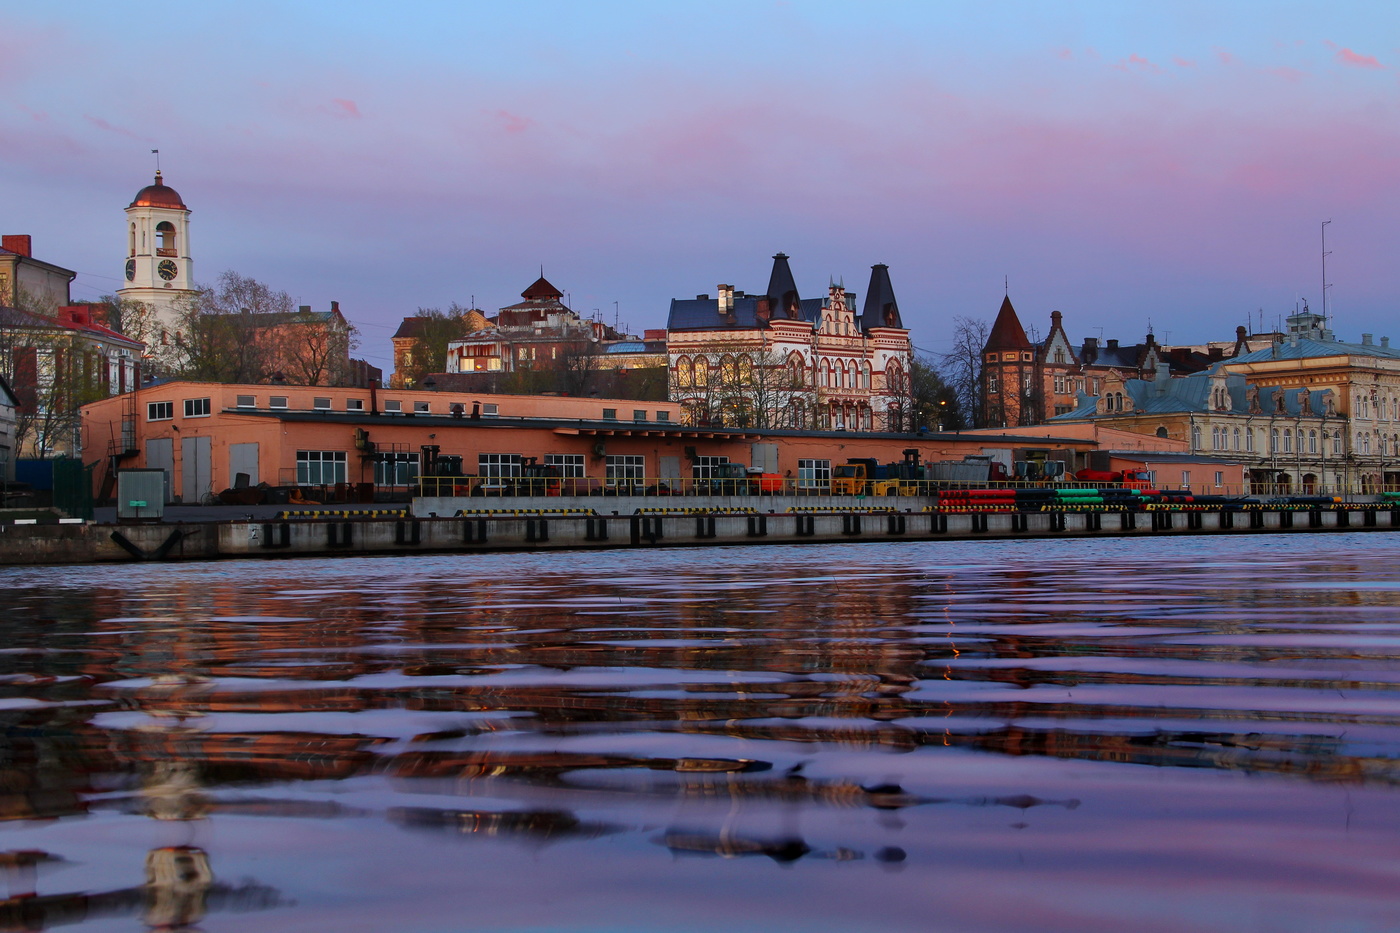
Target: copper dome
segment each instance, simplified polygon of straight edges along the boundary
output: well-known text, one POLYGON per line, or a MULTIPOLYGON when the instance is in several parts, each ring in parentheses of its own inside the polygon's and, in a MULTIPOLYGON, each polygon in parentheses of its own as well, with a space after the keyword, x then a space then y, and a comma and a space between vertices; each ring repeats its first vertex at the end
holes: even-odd
POLYGON ((158 170, 155 176, 154 183, 140 190, 129 207, 152 207, 184 210, 188 209, 177 192, 163 183, 161 174, 158 170))

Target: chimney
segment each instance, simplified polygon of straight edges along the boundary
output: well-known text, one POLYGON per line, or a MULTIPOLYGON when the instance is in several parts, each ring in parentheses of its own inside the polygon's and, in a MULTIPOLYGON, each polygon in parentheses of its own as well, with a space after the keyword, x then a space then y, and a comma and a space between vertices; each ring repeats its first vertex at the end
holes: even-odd
POLYGON ((1166 394, 1169 381, 1171 379, 1170 372, 1170 365, 1165 362, 1159 362, 1156 368, 1156 372, 1154 380, 1156 394, 1160 396, 1166 394))
POLYGON ((0 248, 27 258, 32 258, 31 235, 3 235, 0 239, 0 248))
POLYGON ((1222 347, 1208 347, 1208 356, 1209 360, 1214 361, 1222 360, 1224 355, 1222 347))
POLYGON ((1107 349, 1112 350, 1119 350, 1119 341, 1116 339, 1108 339, 1107 342, 1107 349))
POLYGON ((709 294, 699 294, 696 296, 696 300, 707 301, 709 300, 709 294))
POLYGON ((339 306, 338 301, 332 300, 330 304, 331 304, 331 312, 339 312, 339 306))
POLYGON ((1373 335, 1368 333, 1362 333, 1362 343, 1364 346, 1368 346, 1372 345, 1373 339, 1373 335))
POLYGON ((1389 348, 1389 342, 1390 338, 1387 336, 1382 336, 1380 339, 1380 346, 1383 348, 1389 348))
POLYGON ((298 309, 300 314, 309 315, 312 309, 310 305, 300 305, 298 309))
POLYGON ((717 285, 718 312, 723 316, 727 316, 733 313, 734 303, 734 290, 733 286, 724 284, 717 285))

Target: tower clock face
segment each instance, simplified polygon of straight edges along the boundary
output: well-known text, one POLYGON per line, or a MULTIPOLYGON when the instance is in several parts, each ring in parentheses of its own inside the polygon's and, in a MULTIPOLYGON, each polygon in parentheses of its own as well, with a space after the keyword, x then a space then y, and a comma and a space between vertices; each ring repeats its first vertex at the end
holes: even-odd
POLYGON ((125 276, 128 282, 134 280, 136 269, 136 263, 134 259, 128 259, 125 266, 125 276))
POLYGON ((157 272, 161 279, 168 281, 175 279, 178 274, 178 268, 175 262, 166 258, 158 264, 157 272))

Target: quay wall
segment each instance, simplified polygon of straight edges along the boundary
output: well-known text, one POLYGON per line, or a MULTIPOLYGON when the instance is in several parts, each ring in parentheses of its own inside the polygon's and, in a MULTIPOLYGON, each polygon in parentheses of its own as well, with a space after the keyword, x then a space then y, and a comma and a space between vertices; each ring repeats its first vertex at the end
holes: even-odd
POLYGON ((262 520, 130 524, 0 525, 0 565, 196 560, 526 550, 553 550, 835 542, 1283 533, 1400 529, 1400 509, 1363 508, 1350 510, 979 513, 903 512, 758 512, 730 514, 703 511, 614 515, 476 515, 460 517, 327 517, 262 520))

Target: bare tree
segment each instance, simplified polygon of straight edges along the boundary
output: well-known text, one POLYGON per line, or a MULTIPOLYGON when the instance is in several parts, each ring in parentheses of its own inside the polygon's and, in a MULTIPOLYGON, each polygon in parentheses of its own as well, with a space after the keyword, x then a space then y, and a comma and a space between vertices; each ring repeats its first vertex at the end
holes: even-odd
POLYGON ((691 419, 699 423, 767 429, 810 428, 817 399, 811 376, 806 368, 773 348, 738 342, 719 341, 687 352, 687 365, 678 365, 671 375, 670 397, 685 406, 691 419))
POLYGON ((428 374, 445 372, 447 367, 448 344, 468 333, 467 316, 471 309, 453 302, 445 311, 438 308, 419 308, 416 313, 418 331, 408 364, 398 376, 405 385, 419 384, 428 374))
POLYGON ((329 320, 314 319, 304 320, 304 315, 298 313, 267 328, 273 332, 267 339, 275 346, 275 361, 287 380, 295 384, 336 386, 345 384, 349 376, 349 353, 357 345, 358 331, 354 326, 333 315, 329 320))
POLYGON ((81 406, 106 396, 103 358, 81 338, 57 322, 55 304, 18 289, 13 307, 0 307, 0 373, 10 385, 18 401, 14 431, 14 449, 41 457, 76 450, 81 406))
POLYGON ((891 430, 958 430, 965 426, 963 409, 957 394, 941 376, 933 359, 916 354, 908 358, 908 371, 901 383, 890 395, 887 418, 891 430))
POLYGON ((974 426, 983 426, 985 419, 982 410, 982 354, 991 328, 984 320, 960 316, 954 318, 952 349, 937 356, 937 372, 950 390, 966 420, 968 415, 974 426))

